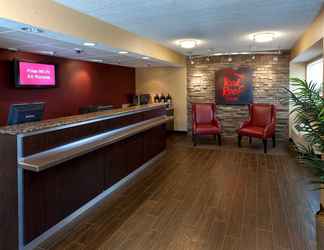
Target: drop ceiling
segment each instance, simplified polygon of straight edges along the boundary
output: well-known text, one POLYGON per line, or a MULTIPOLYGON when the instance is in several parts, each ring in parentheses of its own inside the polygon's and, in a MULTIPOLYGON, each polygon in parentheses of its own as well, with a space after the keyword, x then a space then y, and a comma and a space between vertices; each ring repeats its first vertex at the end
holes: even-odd
POLYGON ((319 12, 324 0, 201 0, 197 1, 187 0, 162 0, 158 1, 146 0, 55 0, 55 1, 71 8, 105 21, 137 34, 154 40, 168 47, 185 54, 206 54, 211 51, 226 52, 256 50, 261 51, 277 49, 290 49, 298 38, 314 19, 319 12), (273 31, 280 32, 280 35, 274 42, 254 45, 247 35, 262 31, 273 31), (201 39, 202 43, 199 47, 189 51, 178 47, 174 41, 184 38, 192 38, 201 39))
POLYGON ((171 66, 164 62, 151 58, 147 60, 142 59, 143 55, 131 53, 124 55, 119 54, 118 50, 99 44, 94 47, 89 47, 83 46, 84 40, 82 40, 45 30, 41 33, 33 33, 22 31, 21 28, 29 25, 22 24, 7 20, 0 19, 0 48, 16 50, 41 54, 49 52, 54 52, 54 55, 58 57, 74 59, 86 61, 98 60, 102 60, 102 63, 132 67, 152 67, 171 66), (76 48, 81 49, 82 53, 78 54, 75 50, 76 48))

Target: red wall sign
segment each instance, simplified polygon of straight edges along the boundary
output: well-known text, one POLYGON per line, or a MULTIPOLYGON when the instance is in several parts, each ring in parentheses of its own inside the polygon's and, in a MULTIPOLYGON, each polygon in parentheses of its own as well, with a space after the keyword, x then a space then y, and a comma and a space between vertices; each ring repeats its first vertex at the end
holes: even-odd
POLYGON ((252 74, 252 69, 244 67, 241 67, 237 69, 229 68, 225 68, 221 70, 216 72, 215 86, 216 90, 216 104, 229 104, 238 105, 249 104, 253 102, 253 97, 252 74))

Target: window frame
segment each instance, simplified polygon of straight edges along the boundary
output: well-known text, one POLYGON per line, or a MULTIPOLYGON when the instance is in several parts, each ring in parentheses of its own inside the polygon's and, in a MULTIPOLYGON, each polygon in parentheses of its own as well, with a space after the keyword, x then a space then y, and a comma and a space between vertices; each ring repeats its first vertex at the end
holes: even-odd
POLYGON ((306 63, 305 71, 306 71, 305 77, 307 82, 309 81, 308 76, 309 78, 309 67, 316 64, 320 62, 322 63, 323 70, 322 73, 323 71, 322 79, 321 83, 317 83, 319 84, 322 84, 321 89, 320 87, 321 91, 321 96, 323 96, 324 90, 324 57, 322 56, 320 57, 319 57, 306 63))

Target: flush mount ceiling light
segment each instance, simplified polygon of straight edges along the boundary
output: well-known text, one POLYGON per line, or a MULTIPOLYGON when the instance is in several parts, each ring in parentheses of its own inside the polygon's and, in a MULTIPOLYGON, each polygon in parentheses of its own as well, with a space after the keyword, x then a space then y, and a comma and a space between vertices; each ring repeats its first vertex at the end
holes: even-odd
POLYGON ((182 40, 179 40, 175 43, 182 48, 186 49, 190 49, 194 48, 200 44, 200 41, 199 40, 191 39, 186 39, 182 40))
POLYGON ((96 44, 97 43, 91 42, 84 42, 83 45, 89 47, 94 47, 96 44))
POLYGON ((256 42, 257 43, 264 43, 273 41, 276 37, 276 33, 274 32, 261 32, 259 33, 255 33, 251 35, 252 40, 256 42))
POLYGON ((124 51, 120 51, 117 53, 122 54, 128 54, 130 52, 124 51))
POLYGON ((44 31, 38 28, 34 27, 33 27, 27 26, 29 27, 22 27, 21 30, 25 32, 36 33, 43 33, 44 31))
POLYGON ((149 60, 151 58, 149 57, 142 57, 143 60, 149 60))

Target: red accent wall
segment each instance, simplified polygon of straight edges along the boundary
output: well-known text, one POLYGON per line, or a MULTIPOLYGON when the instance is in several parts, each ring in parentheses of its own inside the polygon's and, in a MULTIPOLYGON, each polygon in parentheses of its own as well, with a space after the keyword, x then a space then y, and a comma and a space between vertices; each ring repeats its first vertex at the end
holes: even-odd
POLYGON ((129 96, 135 93, 135 69, 133 68, 95 63, 34 54, 30 53, 14 52, 0 49, 0 126, 6 124, 8 112, 10 105, 14 103, 31 102, 36 102, 41 101, 46 103, 44 118, 47 119, 78 114, 79 108, 83 106, 94 105, 111 105, 119 106, 124 103, 128 103, 129 96), (53 63, 57 64, 57 77, 58 87, 53 89, 16 89, 14 86, 13 59, 26 60, 43 63, 53 63))

